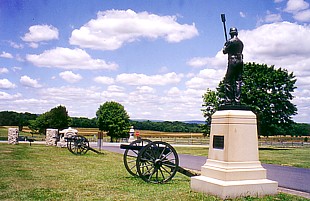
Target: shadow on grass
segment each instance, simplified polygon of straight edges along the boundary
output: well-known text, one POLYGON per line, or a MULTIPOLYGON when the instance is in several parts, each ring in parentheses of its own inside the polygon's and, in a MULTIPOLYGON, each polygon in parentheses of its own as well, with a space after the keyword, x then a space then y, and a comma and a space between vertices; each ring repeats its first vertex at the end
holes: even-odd
POLYGON ((269 150, 274 151, 287 150, 291 150, 288 148, 275 148, 267 147, 269 148, 265 147, 262 147, 258 149, 261 150, 269 150))

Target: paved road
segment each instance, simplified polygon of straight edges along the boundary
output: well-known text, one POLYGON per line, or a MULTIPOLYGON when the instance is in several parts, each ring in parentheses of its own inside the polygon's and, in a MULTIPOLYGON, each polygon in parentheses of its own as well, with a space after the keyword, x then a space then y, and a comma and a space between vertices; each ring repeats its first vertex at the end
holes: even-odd
MULTIPOLYGON (((310 193, 310 169, 303 168, 287 167, 285 166, 266 164, 261 165, 267 170, 267 178, 271 180, 277 181, 280 187, 291 189, 308 193, 310 193)), ((200 171, 203 164, 205 164, 207 157, 187 155, 185 154, 178 154, 180 161, 180 166, 186 168, 200 171)), ((119 153, 123 153, 124 150, 120 150, 119 145, 114 145, 112 146, 107 144, 102 146, 102 149, 110 151, 119 153)), ((91 143, 91 147, 96 147, 96 143, 91 143)))
MULTIPOLYGON (((271 180, 277 181, 280 187, 282 187, 300 191, 310 193, 310 169, 302 168, 289 167, 285 166, 266 164, 262 164, 262 165, 266 170, 267 168, 267 178, 271 180)), ((180 154, 179 153, 180 162, 180 166, 191 169, 197 170, 201 170, 201 166, 206 163, 207 157, 195 156, 180 154)))

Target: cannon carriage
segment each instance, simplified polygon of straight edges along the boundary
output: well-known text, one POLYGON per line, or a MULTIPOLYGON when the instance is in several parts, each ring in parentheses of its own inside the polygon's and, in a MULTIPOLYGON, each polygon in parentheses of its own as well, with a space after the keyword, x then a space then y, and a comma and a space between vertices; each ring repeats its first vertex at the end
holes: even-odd
MULTIPOLYGON (((139 139, 134 141, 129 144, 121 144, 119 148, 124 149, 123 161, 125 168, 131 175, 140 177, 143 180, 150 183, 165 183, 171 180, 175 175, 178 172, 189 177, 196 176, 197 174, 183 168, 179 166, 179 159, 178 155, 176 151, 169 143, 160 141, 152 141, 145 139, 139 139)), ((76 155, 84 155, 90 150, 96 153, 103 154, 89 146, 89 141, 84 136, 78 135, 71 135, 73 136, 66 137, 67 147, 70 152, 76 155)))
POLYGON ((89 146, 89 141, 84 136, 78 135, 71 135, 73 136, 66 137, 65 140, 67 143, 67 147, 70 152, 76 155, 82 155, 86 154, 89 150, 94 152, 98 154, 102 154, 102 153, 94 149, 89 146))
POLYGON ((123 157, 124 165, 126 169, 131 175, 140 177, 142 179, 147 182, 154 183, 165 183, 171 180, 175 175, 178 172, 187 176, 195 176, 198 175, 179 166, 179 158, 177 153, 175 149, 169 144, 165 142, 159 141, 152 141, 145 139, 139 139, 134 141, 128 145, 123 143, 120 147, 121 149, 125 149, 123 157))

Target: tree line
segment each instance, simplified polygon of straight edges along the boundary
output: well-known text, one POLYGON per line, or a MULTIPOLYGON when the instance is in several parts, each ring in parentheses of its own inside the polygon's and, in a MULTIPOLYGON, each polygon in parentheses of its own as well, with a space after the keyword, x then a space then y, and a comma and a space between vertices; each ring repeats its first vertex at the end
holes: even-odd
POLYGON ((195 133, 202 133, 203 131, 203 129, 201 125, 199 124, 191 123, 187 123, 176 121, 169 121, 157 122, 148 120, 146 121, 131 121, 131 123, 134 127, 135 129, 144 130, 160 131, 165 132, 176 132, 195 133))
POLYGON ((29 126, 30 122, 30 120, 34 120, 39 116, 36 114, 32 114, 27 112, 23 113, 19 113, 12 111, 1 111, 0 114, 0 126, 19 126, 19 130, 23 130, 23 126, 29 126))
MULTIPOLYGON (((142 121, 133 120, 129 120, 131 126, 134 126, 135 129, 142 130, 160 131, 165 132, 183 132, 202 133, 203 129, 201 125, 196 123, 186 123, 178 121, 152 121, 148 120, 142 121)), ((70 126, 74 127, 89 128, 98 128, 97 119, 98 118, 91 118, 91 119, 83 117, 71 117, 71 119, 70 126)))
POLYGON ((76 127, 83 128, 98 128, 97 121, 97 119, 95 118, 91 118, 91 119, 84 117, 71 117, 70 126, 73 127, 78 128, 76 127))

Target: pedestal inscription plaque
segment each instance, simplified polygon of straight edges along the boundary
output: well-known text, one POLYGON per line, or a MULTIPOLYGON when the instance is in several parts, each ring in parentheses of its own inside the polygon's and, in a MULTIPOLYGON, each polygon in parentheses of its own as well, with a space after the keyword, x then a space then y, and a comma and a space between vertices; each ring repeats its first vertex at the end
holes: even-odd
POLYGON ((214 135, 213 138, 213 148, 216 149, 224 149, 224 136, 216 135, 214 135))

